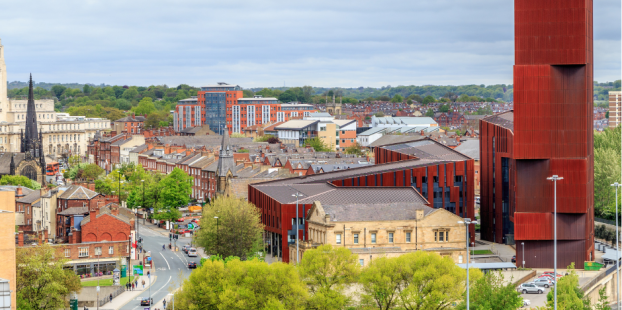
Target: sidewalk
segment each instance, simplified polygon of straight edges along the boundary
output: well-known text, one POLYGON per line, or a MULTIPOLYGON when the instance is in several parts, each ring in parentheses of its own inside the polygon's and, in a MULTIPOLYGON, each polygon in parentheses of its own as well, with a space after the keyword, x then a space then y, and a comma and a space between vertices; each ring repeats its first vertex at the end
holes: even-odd
MULTIPOLYGON (((140 294, 146 290, 148 290, 150 286, 149 282, 149 278, 145 275, 146 276, 141 276, 138 280, 139 289, 135 289, 134 291, 126 291, 115 298, 113 298, 112 302, 109 302, 100 307, 100 310, 105 309, 112 309, 117 310, 124 306, 130 302, 135 301, 136 305, 140 305, 140 301, 136 299, 140 294), (141 284, 143 279, 145 282, 145 287, 143 290, 141 284)), ((157 276, 153 275, 151 281, 151 286, 157 281, 157 276)))

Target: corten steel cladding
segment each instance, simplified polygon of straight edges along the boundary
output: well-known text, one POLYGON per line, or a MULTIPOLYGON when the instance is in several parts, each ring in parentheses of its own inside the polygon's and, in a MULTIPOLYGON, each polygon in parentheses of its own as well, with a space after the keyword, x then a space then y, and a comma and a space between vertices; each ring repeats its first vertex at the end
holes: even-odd
POLYGON ((582 265, 584 261, 593 258, 593 159, 593 133, 592 129, 593 109, 593 57, 592 0, 515 0, 514 124, 514 158, 516 162, 516 211, 514 218, 516 243, 525 242, 526 267, 553 267, 552 257, 546 253, 553 253, 552 230, 552 215, 553 183, 544 181, 544 177, 556 174, 565 178, 557 183, 558 215, 558 233, 559 245, 558 264, 566 266, 570 257, 577 266, 582 265))

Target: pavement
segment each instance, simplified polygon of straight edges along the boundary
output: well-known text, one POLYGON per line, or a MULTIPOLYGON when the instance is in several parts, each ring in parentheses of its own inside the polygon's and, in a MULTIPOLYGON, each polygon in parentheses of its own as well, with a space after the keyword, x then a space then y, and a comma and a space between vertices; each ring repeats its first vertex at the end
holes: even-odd
POLYGON ((145 306, 140 306, 140 299, 152 296, 154 304, 151 308, 163 309, 162 300, 166 298, 168 303, 170 298, 169 294, 181 286, 183 280, 187 279, 192 270, 187 268, 188 261, 194 261, 198 264, 201 257, 188 257, 181 249, 182 246, 191 242, 191 238, 185 237, 179 237, 177 244, 180 250, 176 252, 168 249, 169 240, 167 231, 152 224, 144 224, 140 220, 140 226, 138 230, 139 236, 143 238, 143 249, 151 252, 153 263, 153 267, 151 270, 151 286, 147 276, 142 276, 138 286, 144 278, 147 284, 144 290, 136 291, 127 291, 116 297, 112 301, 101 306, 100 309, 127 310, 150 309, 145 306), (162 245, 166 245, 166 249, 162 251, 162 245))

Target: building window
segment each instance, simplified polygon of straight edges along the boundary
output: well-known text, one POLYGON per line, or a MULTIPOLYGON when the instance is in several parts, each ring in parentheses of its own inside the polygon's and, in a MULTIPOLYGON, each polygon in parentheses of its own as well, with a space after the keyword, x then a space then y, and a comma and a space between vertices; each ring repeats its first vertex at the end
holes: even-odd
POLYGON ((336 244, 341 244, 341 234, 336 234, 336 244))
POLYGON ((437 241, 442 242, 444 241, 444 232, 442 231, 440 232, 439 233, 439 240, 437 241))
POLYGON ((374 244, 376 243, 376 233, 372 233, 371 236, 371 243, 374 244))
POLYGON ((364 259, 359 259, 359 262, 361 266, 364 266, 364 259))
POLYGON ((389 243, 393 243, 394 241, 394 233, 390 233, 388 234, 389 236, 389 243))
POLYGON ((64 251, 65 257, 70 257, 70 249, 65 249, 64 251))
POLYGON ((412 233, 408 232, 406 234, 406 242, 409 243, 411 242, 411 234, 412 233))
POLYGON ((87 247, 80 247, 79 250, 79 257, 88 257, 89 255, 89 248, 87 247))
POLYGON ((461 264, 463 263, 463 256, 461 255, 459 255, 458 259, 458 263, 461 264))
POLYGON ((113 246, 109 246, 109 250, 108 254, 112 254, 110 255, 114 254, 114 250, 113 246))
POLYGON ((102 254, 102 248, 100 247, 95 247, 95 255, 97 256, 101 256, 102 254))
POLYGON ((454 178, 454 182, 462 182, 462 176, 455 176, 454 178))
POLYGON ((354 236, 353 240, 355 241, 352 243, 357 244, 359 243, 359 234, 354 234, 353 236, 354 236))

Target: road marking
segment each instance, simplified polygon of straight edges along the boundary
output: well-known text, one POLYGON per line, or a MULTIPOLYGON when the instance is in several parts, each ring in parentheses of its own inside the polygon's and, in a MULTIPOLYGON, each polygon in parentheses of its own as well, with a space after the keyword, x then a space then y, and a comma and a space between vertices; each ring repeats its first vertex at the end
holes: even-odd
POLYGON ((161 255, 164 259, 167 264, 169 270, 170 270, 170 266, 168 262, 162 253, 160 252, 161 255))
POLYGON ((173 276, 169 276, 169 277, 168 281, 163 285, 165 286, 163 286, 152 294, 152 295, 159 292, 161 290, 166 287, 167 284, 171 281, 172 277, 173 276))

